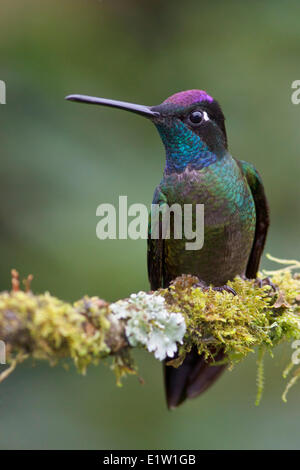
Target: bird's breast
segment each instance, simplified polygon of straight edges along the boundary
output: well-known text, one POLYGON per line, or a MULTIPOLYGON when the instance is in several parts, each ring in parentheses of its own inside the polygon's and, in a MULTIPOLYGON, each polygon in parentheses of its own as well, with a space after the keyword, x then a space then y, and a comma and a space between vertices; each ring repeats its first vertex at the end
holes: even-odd
MULTIPOLYGON (((194 210, 197 204, 204 204, 204 243, 202 249, 195 251, 186 249, 187 240, 183 233, 183 238, 179 240, 172 237, 172 229, 170 239, 165 241, 165 253, 167 282, 184 273, 197 275, 203 281, 217 285, 222 285, 239 274, 244 274, 246 269, 254 238, 256 221, 254 201, 249 186, 233 159, 208 169, 202 170, 186 170, 179 174, 165 175, 160 187, 169 206, 176 203, 184 207, 185 204, 192 204, 194 210)), ((193 230, 195 231, 196 217, 193 217, 193 230)))

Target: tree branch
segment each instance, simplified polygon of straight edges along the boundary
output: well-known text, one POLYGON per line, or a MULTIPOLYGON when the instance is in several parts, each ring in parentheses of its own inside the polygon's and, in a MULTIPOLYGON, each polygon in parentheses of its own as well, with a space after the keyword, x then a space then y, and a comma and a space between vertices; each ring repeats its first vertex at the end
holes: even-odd
MULTIPOLYGON (((112 366, 119 382, 123 375, 136 372, 136 367, 130 354, 131 347, 142 347, 153 353, 158 360, 168 359, 171 366, 178 367, 193 346, 207 358, 223 349, 231 367, 256 349, 260 349, 258 373, 259 397, 262 391, 263 374, 262 359, 266 350, 272 351, 278 343, 300 338, 300 274, 292 274, 292 269, 300 267, 300 262, 274 259, 277 262, 288 264, 286 268, 271 272, 271 281, 278 287, 275 291, 268 285, 261 286, 256 281, 238 278, 228 283, 237 293, 236 297, 227 292, 217 292, 210 289, 204 291, 195 285, 199 281, 196 277, 185 275, 175 280, 169 289, 161 289, 155 292, 132 294, 129 298, 110 304, 97 297, 85 297, 71 304, 58 299, 48 293, 34 294, 30 289, 31 275, 25 282, 25 291, 21 290, 17 271, 12 270, 12 290, 0 293, 0 343, 6 350, 6 361, 9 367, 0 374, 0 381, 4 380, 14 369, 17 364, 30 357, 36 360, 46 360, 52 365, 61 360, 72 359, 78 370, 83 373, 90 364, 96 364, 107 356, 112 356, 112 366)), ((288 384, 287 389, 296 382, 300 373, 298 368, 288 384)), ((285 369, 289 372, 292 368, 292 364, 285 369)))

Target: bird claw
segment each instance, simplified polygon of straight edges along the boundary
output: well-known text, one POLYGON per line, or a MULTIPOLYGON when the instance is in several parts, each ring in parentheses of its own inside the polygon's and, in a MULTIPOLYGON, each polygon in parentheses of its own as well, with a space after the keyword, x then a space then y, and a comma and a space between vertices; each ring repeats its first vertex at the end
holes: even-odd
MULTIPOLYGON (((227 285, 222 285, 224 286, 212 287, 211 288, 214 291, 221 292, 226 292, 230 293, 235 296, 237 295, 236 291, 234 289, 227 285)), ((193 287, 196 288, 201 288, 204 292, 209 290, 210 288, 204 281, 199 280, 199 282, 194 284, 193 287)))
POLYGON ((278 289, 276 285, 271 281, 270 277, 266 277, 262 279, 258 278, 255 280, 254 285, 260 288, 264 287, 265 286, 270 286, 275 293, 278 289))
POLYGON ((193 285, 194 288, 199 288, 203 290, 208 290, 208 288, 207 284, 203 281, 199 280, 200 281, 194 284, 193 285))
POLYGON ((236 291, 234 289, 227 285, 222 285, 224 286, 217 287, 213 287, 212 290, 219 292, 226 292, 230 293, 235 296, 237 295, 236 291))

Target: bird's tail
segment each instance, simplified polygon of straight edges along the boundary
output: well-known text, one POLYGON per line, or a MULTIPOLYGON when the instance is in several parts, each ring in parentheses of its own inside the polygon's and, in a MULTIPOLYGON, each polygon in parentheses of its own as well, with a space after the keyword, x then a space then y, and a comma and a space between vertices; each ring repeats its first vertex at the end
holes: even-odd
POLYGON ((205 360, 203 355, 199 355, 195 347, 193 348, 190 353, 188 353, 182 364, 177 368, 170 366, 164 365, 165 386, 168 409, 174 408, 178 406, 188 398, 194 398, 202 393, 212 385, 226 368, 226 364, 213 365, 214 362, 218 362, 223 360, 225 356, 223 351, 219 351, 213 359, 205 360))

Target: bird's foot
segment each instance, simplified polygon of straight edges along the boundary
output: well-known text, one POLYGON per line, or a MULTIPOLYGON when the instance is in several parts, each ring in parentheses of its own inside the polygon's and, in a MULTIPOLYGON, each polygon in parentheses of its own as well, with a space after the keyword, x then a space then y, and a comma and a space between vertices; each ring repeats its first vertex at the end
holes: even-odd
POLYGON ((194 287, 198 287, 202 289, 204 292, 209 290, 210 289, 214 290, 212 291, 222 292, 226 292, 230 293, 235 296, 237 295, 236 291, 234 289, 227 285, 220 286, 214 287, 209 287, 204 281, 198 280, 200 281, 195 284, 194 283, 194 287))
MULTIPOLYGON (((254 285, 260 288, 261 288, 267 285, 271 287, 274 292, 278 291, 278 287, 271 281, 270 277, 266 277, 262 279, 260 278, 256 278, 254 281, 254 285)), ((253 279, 248 278, 245 274, 241 274, 243 275, 240 275, 240 278, 246 281, 250 281, 253 279)))
POLYGON ((203 281, 202 282, 199 278, 199 281, 193 284, 194 289, 195 288, 199 288, 203 290, 207 290, 208 289, 208 285, 203 281))
POLYGON ((265 286, 270 286, 275 293, 278 289, 278 287, 271 281, 270 277, 266 277, 262 279, 259 278, 255 279, 254 285, 260 288, 264 287, 265 286))
POLYGON ((226 292, 230 293, 235 296, 237 295, 236 291, 234 289, 227 285, 222 285, 224 286, 214 287, 211 289, 218 292, 226 292))

